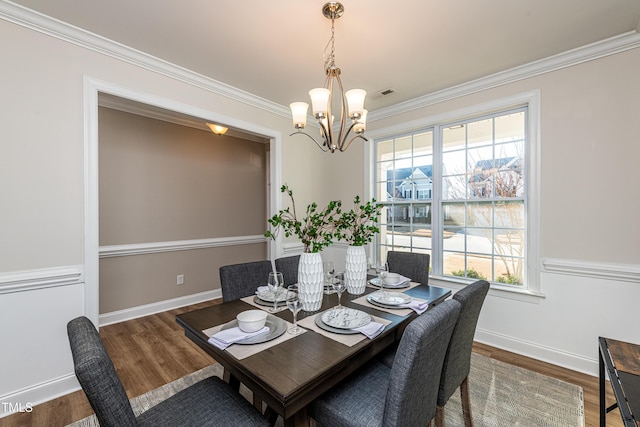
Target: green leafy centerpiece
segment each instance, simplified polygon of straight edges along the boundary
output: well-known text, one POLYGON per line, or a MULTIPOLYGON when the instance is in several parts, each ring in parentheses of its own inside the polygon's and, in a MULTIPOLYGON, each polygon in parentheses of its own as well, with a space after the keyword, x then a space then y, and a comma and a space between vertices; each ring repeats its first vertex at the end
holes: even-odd
POLYGON ((337 232, 338 224, 337 219, 341 214, 341 201, 330 201, 324 209, 319 210, 317 203, 313 202, 308 205, 305 212, 305 216, 302 220, 298 219, 292 190, 286 184, 281 187, 281 192, 288 194, 292 206, 280 210, 277 214, 268 219, 269 229, 265 232, 265 236, 270 238, 275 239, 280 231, 284 232, 285 237, 295 236, 299 238, 304 247, 304 251, 301 255, 298 270, 298 284, 299 296, 304 311, 315 311, 319 309, 322 302, 324 286, 323 266, 320 251, 324 248, 332 244, 337 232))
POLYGON ((283 229, 285 237, 289 237, 293 235, 297 236, 303 244, 305 253, 316 253, 333 243, 333 239, 338 227, 338 222, 336 215, 341 215, 341 201, 330 201, 323 210, 318 210, 318 205, 314 202, 310 203, 306 209, 306 216, 300 221, 297 217, 295 202, 292 191, 286 184, 281 187, 281 193, 286 193, 289 197, 291 202, 291 206, 281 210, 267 221, 273 229, 267 230, 265 236, 275 239, 279 231, 283 229))
POLYGON ((347 250, 345 269, 345 279, 348 293, 357 295, 362 294, 366 289, 367 261, 364 245, 370 243, 379 231, 378 224, 379 218, 383 205, 378 203, 373 199, 363 204, 359 196, 355 196, 353 209, 343 212, 338 219, 335 237, 349 243, 350 245, 347 250))

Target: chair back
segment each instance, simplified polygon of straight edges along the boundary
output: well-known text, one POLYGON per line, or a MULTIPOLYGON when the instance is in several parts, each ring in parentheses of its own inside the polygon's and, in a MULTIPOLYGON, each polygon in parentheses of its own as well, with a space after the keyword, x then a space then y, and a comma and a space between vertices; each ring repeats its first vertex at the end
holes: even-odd
POLYGON ((136 425, 136 419, 123 386, 115 370, 113 363, 105 349, 97 330, 89 319, 83 316, 71 320, 67 325, 67 329, 74 365, 75 374, 99 422, 101 427, 127 427, 136 425))
POLYGON ((428 254, 394 251, 389 251, 387 254, 387 262, 390 272, 397 273, 423 285, 428 285, 430 262, 430 255, 428 254))
POLYGON ((298 268, 300 259, 300 255, 294 255, 296 256, 291 256, 279 258, 275 259, 275 265, 276 271, 281 272, 283 276, 285 286, 292 285, 298 283, 298 268))
POLYGON ((387 391, 382 426, 426 426, 435 415, 439 384, 444 358, 460 309, 460 303, 453 300, 448 300, 431 309, 411 322, 406 328, 403 334, 391 369, 389 386, 387 391))
POLYGON ((473 341, 480 312, 490 286, 487 281, 479 280, 463 288, 454 295, 452 299, 461 303, 461 311, 453 332, 446 354, 439 388, 438 405, 442 407, 470 373, 470 364, 473 341))
POLYGON ((235 264, 220 267, 219 271, 223 302, 227 302, 232 301, 255 294, 257 287, 267 284, 269 272, 273 271, 271 261, 270 260, 259 261, 235 264))

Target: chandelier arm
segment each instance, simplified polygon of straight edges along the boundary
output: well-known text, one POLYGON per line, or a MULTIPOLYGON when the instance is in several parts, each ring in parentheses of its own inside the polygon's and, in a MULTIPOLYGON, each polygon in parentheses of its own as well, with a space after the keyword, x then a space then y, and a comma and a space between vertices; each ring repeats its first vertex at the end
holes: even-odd
POLYGON ((358 134, 358 135, 353 136, 347 143, 342 146, 341 145, 340 151, 342 152, 346 151, 349 146, 354 140, 359 138, 365 140, 363 141, 368 141, 368 139, 363 136, 358 134))
POLYGON ((327 126, 326 126, 320 121, 318 121, 319 127, 320 125, 321 135, 323 139, 323 146, 327 146, 327 150, 323 150, 325 151, 329 151, 332 153, 336 150, 332 143, 331 145, 332 140, 332 136, 330 127, 328 131, 327 126))
POLYGON ((326 126, 323 126, 325 131, 324 135, 326 143, 332 153, 338 148, 334 142, 333 119, 333 113, 332 109, 333 99, 333 75, 334 69, 327 69, 327 77, 326 81, 325 86, 329 91, 329 95, 327 107, 326 122, 326 126))
POLYGON ((291 136, 298 135, 302 135, 306 136, 316 143, 317 146, 324 152, 330 151, 329 150, 324 148, 323 146, 319 144, 317 140, 310 135, 305 132, 299 131, 298 131, 288 135, 291 136))
POLYGON ((342 146, 347 137, 347 136, 353 125, 345 132, 347 120, 348 120, 346 108, 346 102, 344 92, 344 90, 340 76, 340 72, 338 68, 338 72, 336 73, 335 78, 337 81, 339 90, 339 94, 341 101, 341 106, 340 125, 338 137, 338 147, 342 152, 342 146))

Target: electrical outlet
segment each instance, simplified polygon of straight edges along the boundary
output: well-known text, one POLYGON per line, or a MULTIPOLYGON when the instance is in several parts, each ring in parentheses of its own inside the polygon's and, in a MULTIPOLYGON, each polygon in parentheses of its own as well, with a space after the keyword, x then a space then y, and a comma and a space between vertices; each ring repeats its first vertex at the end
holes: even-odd
POLYGON ((183 285, 184 283, 184 276, 183 274, 179 274, 178 276, 177 274, 177 282, 176 280, 177 285, 183 285))

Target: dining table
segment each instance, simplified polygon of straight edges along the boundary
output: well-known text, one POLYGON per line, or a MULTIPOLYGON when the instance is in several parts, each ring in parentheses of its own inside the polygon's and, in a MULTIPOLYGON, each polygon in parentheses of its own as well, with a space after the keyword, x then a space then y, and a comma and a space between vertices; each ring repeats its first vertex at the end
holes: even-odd
MULTIPOLYGON (((320 310, 312 312, 299 311, 298 324, 304 331, 296 335, 285 332, 275 339, 257 344, 233 344, 224 350, 209 343, 210 336, 234 322, 238 313, 252 309, 262 309, 269 312, 270 306, 257 304, 259 299, 254 295, 177 315, 175 320, 184 330, 186 336, 224 367, 226 373, 230 374, 229 381, 235 385, 243 384, 267 405, 267 412, 273 417, 278 415, 283 418, 285 426, 308 425, 306 406, 402 337, 403 329, 419 314, 411 309, 399 309, 371 304, 370 300, 378 290, 369 284, 362 295, 352 295, 345 292, 341 298, 342 306, 366 313, 375 321, 384 325, 384 330, 372 339, 360 333, 337 333, 324 327, 317 317, 335 308, 338 302, 336 293, 324 293, 320 310)), ((408 296, 414 301, 427 302, 429 309, 451 296, 451 289, 412 283, 405 289, 394 289, 387 292, 398 292, 408 296)), ((292 313, 284 306, 271 315, 284 320, 289 329, 293 320, 292 313)))

